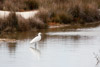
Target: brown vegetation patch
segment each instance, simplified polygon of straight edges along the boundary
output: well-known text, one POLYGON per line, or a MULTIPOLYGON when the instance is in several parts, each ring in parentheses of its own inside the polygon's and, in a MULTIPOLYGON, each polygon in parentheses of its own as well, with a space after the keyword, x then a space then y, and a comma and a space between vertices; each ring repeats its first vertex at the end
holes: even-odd
POLYGON ((36 18, 32 17, 28 19, 24 19, 23 17, 19 16, 17 16, 13 11, 11 14, 10 13, 8 17, 4 19, 0 19, 0 31, 7 32, 21 31, 30 31, 36 29, 42 29, 47 27, 47 26, 43 21, 38 18, 36 18))

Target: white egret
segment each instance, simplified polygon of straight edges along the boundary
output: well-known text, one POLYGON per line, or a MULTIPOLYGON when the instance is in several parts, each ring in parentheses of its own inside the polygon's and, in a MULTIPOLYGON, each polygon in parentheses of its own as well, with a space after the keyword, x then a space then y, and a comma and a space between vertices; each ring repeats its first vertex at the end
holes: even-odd
POLYGON ((29 42, 31 43, 29 44, 35 43, 35 47, 36 47, 36 43, 41 40, 41 33, 38 33, 38 36, 37 36, 29 42))

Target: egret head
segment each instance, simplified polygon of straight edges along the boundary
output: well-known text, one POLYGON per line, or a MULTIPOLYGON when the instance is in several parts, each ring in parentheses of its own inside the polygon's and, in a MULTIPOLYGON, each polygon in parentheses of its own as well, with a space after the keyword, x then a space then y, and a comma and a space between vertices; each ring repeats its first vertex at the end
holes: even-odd
POLYGON ((43 33, 39 32, 38 35, 41 35, 43 33))

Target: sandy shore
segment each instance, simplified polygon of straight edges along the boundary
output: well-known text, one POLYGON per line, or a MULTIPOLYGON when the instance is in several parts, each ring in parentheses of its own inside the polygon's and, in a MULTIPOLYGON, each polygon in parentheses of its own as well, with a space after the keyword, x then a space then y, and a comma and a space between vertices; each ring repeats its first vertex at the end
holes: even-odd
MULTIPOLYGON (((16 12, 16 15, 22 16, 23 18, 27 19, 31 17, 34 17, 37 12, 38 14, 38 10, 33 10, 35 11, 31 11, 21 12, 16 12)), ((0 18, 4 18, 8 16, 9 16, 10 12, 11 11, 0 11, 0 18)))

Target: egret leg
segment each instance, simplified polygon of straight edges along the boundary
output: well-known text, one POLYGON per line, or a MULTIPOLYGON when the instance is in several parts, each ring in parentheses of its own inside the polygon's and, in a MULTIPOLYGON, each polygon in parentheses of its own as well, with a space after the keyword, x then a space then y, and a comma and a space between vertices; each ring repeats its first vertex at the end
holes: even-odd
POLYGON ((37 43, 35 43, 35 48, 37 48, 37 43))

